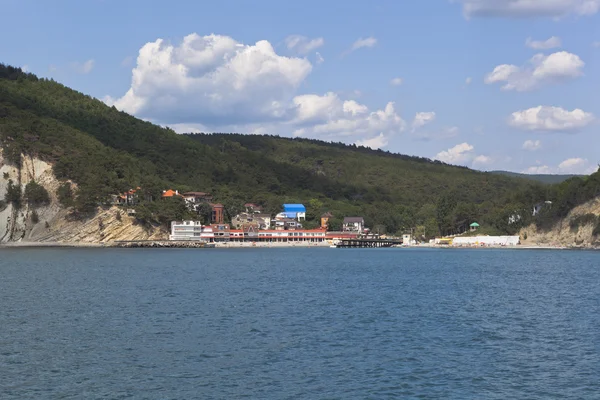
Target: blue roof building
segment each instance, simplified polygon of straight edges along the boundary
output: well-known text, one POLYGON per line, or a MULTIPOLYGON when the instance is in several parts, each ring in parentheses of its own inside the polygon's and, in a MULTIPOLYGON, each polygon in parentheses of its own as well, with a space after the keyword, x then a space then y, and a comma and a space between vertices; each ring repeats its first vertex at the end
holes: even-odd
POLYGON ((304 205, 300 204, 283 204, 284 212, 306 212, 306 209, 304 205))
POLYGON ((284 211, 278 215, 286 216, 284 217, 286 218, 301 220, 304 220, 306 217, 306 209, 304 205, 300 204, 283 204, 284 211))

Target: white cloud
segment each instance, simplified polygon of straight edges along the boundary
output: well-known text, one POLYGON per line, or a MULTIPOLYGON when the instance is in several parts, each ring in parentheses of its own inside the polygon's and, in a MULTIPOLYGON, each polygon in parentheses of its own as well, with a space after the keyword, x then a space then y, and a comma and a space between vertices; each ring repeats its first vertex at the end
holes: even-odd
POLYGON ((493 159, 491 157, 483 155, 477 155, 473 160, 473 165, 488 165, 492 163, 493 161, 493 159))
POLYGON ((558 18, 573 14, 574 15, 592 15, 597 13, 600 9, 600 0, 459 0, 463 5, 463 12, 466 18, 475 17, 543 17, 558 18))
POLYGON ((390 84, 393 86, 399 86, 403 84, 403 79, 399 77, 398 77, 391 79, 390 84))
POLYGON ((465 81, 466 85, 470 85, 472 83, 472 79, 471 77, 467 77, 465 81))
POLYGON ((562 42, 560 38, 555 36, 553 36, 548 39, 544 41, 539 41, 533 40, 530 36, 525 43, 527 47, 538 50, 543 50, 557 48, 562 46, 562 42))
POLYGON ((559 107, 545 106, 539 106, 529 109, 515 112, 510 116, 508 121, 509 125, 522 130, 533 131, 573 131, 581 129, 587 126, 593 122, 595 118, 592 114, 579 109, 574 109, 572 112, 559 107))
POLYGON ((29 66, 26 64, 22 66, 21 69, 22 71, 28 73, 26 72, 30 72, 29 66))
POLYGON ((434 158, 446 163, 451 164, 463 165, 469 162, 475 158, 473 146, 465 142, 457 145, 445 151, 439 152, 434 158))
POLYGON ((288 49, 293 51, 300 55, 305 55, 309 53, 318 48, 323 46, 325 42, 323 38, 321 37, 313 39, 310 39, 304 36, 298 35, 291 35, 286 38, 285 42, 288 49))
POLYGON ((436 112, 418 112, 415 116, 412 123, 412 127, 413 131, 414 131, 435 120, 436 116, 436 112))
POLYGON ((496 66, 493 71, 485 77, 485 84, 491 84, 505 82, 502 88, 504 90, 526 91, 534 89, 544 84, 555 83, 576 78, 583 75, 582 69, 586 65, 577 55, 563 51, 548 55, 538 54, 531 58, 526 66, 520 67, 513 65, 505 64, 496 66))
POLYGON ((87 74, 91 72, 94 66, 95 62, 92 58, 82 63, 76 62, 72 63, 72 67, 75 72, 81 74, 87 74))
POLYGON ((200 122, 206 125, 284 119, 289 112, 289 103, 296 90, 311 71, 312 66, 307 59, 279 56, 268 41, 260 41, 253 45, 244 45, 227 36, 189 34, 178 47, 161 39, 145 44, 140 50, 133 73, 131 86, 127 93, 114 103, 117 108, 143 118, 148 117, 168 124, 200 122))
POLYGON ((470 165, 475 168, 481 168, 494 162, 493 158, 489 156, 476 154, 474 146, 466 142, 464 142, 446 150, 440 152, 433 158, 448 164, 468 166, 466 165, 470 165))
POLYGON ((596 41, 592 43, 592 46, 598 48, 600 48, 600 41, 596 41))
POLYGON ((559 164, 558 168, 560 171, 577 173, 577 171, 581 171, 585 169, 589 163, 587 159, 577 158, 571 158, 565 160, 559 164))
POLYGON ((535 151, 541 148, 541 141, 539 140, 527 140, 523 143, 522 148, 522 149, 530 151, 535 151))
POLYGON ((379 135, 369 139, 361 140, 355 142, 356 146, 361 146, 368 147, 374 149, 379 149, 388 145, 388 139, 383 135, 385 134, 381 133, 379 135))
POLYGON ((353 100, 342 101, 335 93, 329 93, 323 96, 313 95, 304 95, 295 97, 294 102, 296 106, 296 118, 289 123, 298 128, 293 132, 294 136, 310 136, 325 139, 349 136, 371 137, 377 134, 383 134, 387 137, 401 132, 405 129, 406 123, 396 112, 393 103, 388 103, 384 110, 371 111, 365 106, 353 100))
POLYGON ((316 52, 315 55, 316 59, 316 63, 318 64, 322 64, 325 60, 322 55, 318 52, 316 52))
POLYGON ((365 38, 360 38, 356 41, 353 44, 350 51, 351 52, 358 50, 358 49, 368 47, 366 48, 374 47, 377 43, 377 39, 374 37, 369 37, 365 38))
POLYGON ((532 166, 523 171, 523 173, 532 174, 579 174, 588 175, 598 171, 598 166, 589 162, 589 160, 582 158, 576 157, 574 158, 570 158, 563 161, 556 167, 552 167, 545 165, 532 166))
POLYGON ((389 138, 405 130, 406 122, 399 116, 391 102, 382 109, 372 109, 352 99, 356 94, 341 97, 335 93, 297 95, 297 91, 313 68, 308 59, 278 55, 268 41, 260 41, 253 45, 242 44, 229 37, 216 35, 202 36, 192 34, 185 37, 182 43, 172 45, 161 39, 146 44, 140 49, 129 90, 120 98, 104 97, 103 101, 122 110, 162 125, 167 125, 178 131, 233 131, 250 133, 265 132, 332 140, 367 143, 372 147, 383 147, 389 138))

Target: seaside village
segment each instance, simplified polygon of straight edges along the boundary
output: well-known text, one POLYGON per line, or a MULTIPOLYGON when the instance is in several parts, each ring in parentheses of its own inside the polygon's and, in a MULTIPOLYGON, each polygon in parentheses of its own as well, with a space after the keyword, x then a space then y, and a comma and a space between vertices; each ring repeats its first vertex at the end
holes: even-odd
MULTIPOLYGON (((309 245, 318 246, 347 244, 347 247, 386 247, 399 245, 410 246, 418 244, 413 235, 406 233, 400 238, 388 237, 374 233, 365 225, 364 217, 359 216, 344 216, 340 231, 329 231, 329 220, 334 216, 328 212, 321 215, 318 229, 305 229, 302 224, 306 217, 306 207, 302 204, 282 204, 281 212, 274 216, 264 212, 260 205, 249 203, 244 204, 245 211, 231 218, 231 223, 225 223, 225 208, 222 204, 214 203, 212 194, 204 192, 187 192, 181 193, 176 189, 163 190, 162 198, 181 197, 190 211, 199 212, 202 205, 208 204, 211 210, 210 225, 199 220, 171 221, 169 240, 180 242, 197 242, 225 244, 274 245, 309 245)), ((471 236, 462 237, 442 237, 431 240, 427 245, 444 246, 483 246, 512 246, 520 244, 519 236, 471 236)), ((113 196, 113 204, 125 206, 136 205, 139 188, 121 194, 113 196)), ((470 226, 471 233, 478 231, 479 225, 474 221, 470 226)), ((135 214, 135 209, 129 208, 127 214, 135 214)))

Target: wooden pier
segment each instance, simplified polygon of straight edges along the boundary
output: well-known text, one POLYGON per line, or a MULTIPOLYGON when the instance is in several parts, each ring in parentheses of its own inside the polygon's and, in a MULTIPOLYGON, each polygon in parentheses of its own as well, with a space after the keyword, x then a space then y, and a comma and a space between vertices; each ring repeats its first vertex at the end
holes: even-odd
POLYGON ((371 239, 357 238, 355 239, 340 239, 336 244, 336 248, 388 248, 393 246, 402 244, 402 239, 371 239))

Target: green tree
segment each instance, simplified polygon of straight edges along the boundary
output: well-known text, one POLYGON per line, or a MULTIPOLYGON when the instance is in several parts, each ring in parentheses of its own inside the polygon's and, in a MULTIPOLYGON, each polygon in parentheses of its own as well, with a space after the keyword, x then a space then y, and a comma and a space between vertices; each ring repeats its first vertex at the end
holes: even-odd
POLYGON ((74 198, 72 188, 70 182, 66 182, 61 184, 57 190, 57 196, 61 204, 65 207, 72 207, 74 204, 74 198))
POLYGON ((204 202, 200 204, 199 204, 197 208, 197 213, 200 218, 201 222, 204 224, 210 224, 212 220, 212 206, 208 203, 204 202))
POLYGON ((456 196, 452 193, 446 193, 439 197, 436 207, 436 219, 439 232, 444 235, 449 233, 454 229, 453 212, 457 205, 456 196))
POLYGON ((22 195, 21 185, 15 185, 11 179, 9 179, 5 195, 5 201, 10 204, 14 207, 18 209, 21 207, 22 195))
POLYGON ((45 188, 34 181, 30 181, 25 187, 25 198, 30 205, 37 206, 45 205, 50 203, 50 198, 48 193, 45 188))

